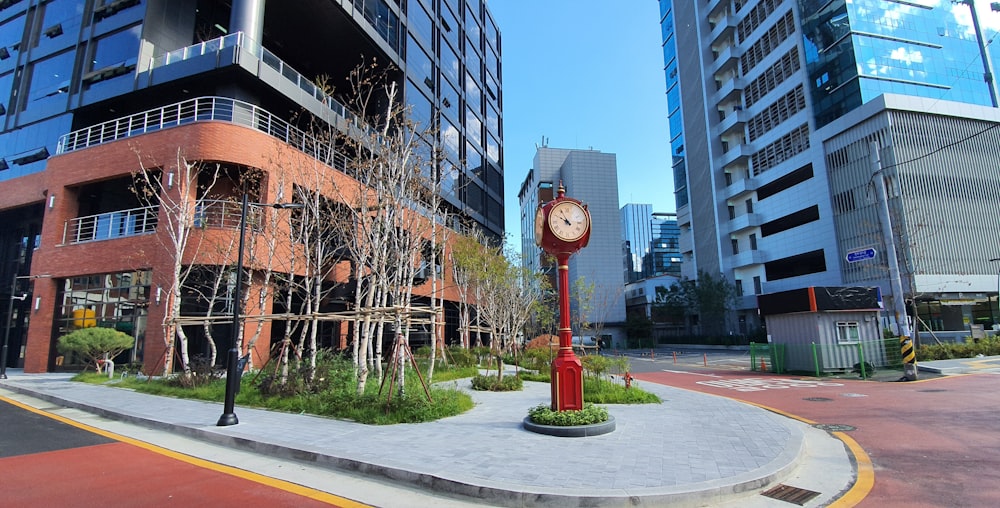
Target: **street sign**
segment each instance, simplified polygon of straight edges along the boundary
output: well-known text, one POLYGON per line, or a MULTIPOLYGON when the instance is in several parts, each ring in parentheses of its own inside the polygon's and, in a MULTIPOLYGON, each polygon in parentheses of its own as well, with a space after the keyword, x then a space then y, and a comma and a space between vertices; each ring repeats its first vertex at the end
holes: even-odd
POLYGON ((846 258, 847 262, 852 263, 865 260, 874 258, 876 255, 876 250, 873 248, 862 249, 848 252, 846 258))

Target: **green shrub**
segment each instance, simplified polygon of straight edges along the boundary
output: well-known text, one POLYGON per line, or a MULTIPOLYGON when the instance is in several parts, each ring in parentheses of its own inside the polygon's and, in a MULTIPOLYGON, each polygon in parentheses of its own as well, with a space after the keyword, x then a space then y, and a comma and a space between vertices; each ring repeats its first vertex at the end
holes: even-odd
POLYGON ((533 373, 522 371, 517 375, 524 381, 544 382, 547 383, 551 382, 551 373, 550 369, 543 369, 537 373, 533 373))
POLYGON ((591 425, 608 421, 609 417, 607 409, 590 403, 585 403, 584 408, 580 410, 562 411, 553 411, 550 406, 542 404, 529 409, 529 416, 533 422, 540 425, 563 426, 591 425))
POLYGON ((434 372, 434 376, 431 382, 435 383, 452 380, 472 377, 478 374, 479 370, 477 367, 473 366, 460 367, 453 364, 446 366, 436 366, 434 372))
POLYGON ((594 355, 586 355, 579 357, 585 374, 598 378, 602 377, 608 370, 611 364, 608 358, 600 355, 592 354, 594 355))
POLYGON ((539 372, 549 370, 553 356, 553 353, 547 348, 533 348, 524 350, 521 359, 521 366, 525 368, 535 370, 539 372))
POLYGON ((978 355, 989 356, 1000 355, 1000 340, 995 336, 977 340, 978 342, 968 339, 963 343, 948 343, 929 345, 922 345, 915 350, 917 361, 927 361, 960 358, 972 358, 978 355))
POLYGON ((458 367, 471 367, 476 365, 476 358, 469 349, 458 346, 449 346, 447 351, 450 361, 458 367))
POLYGON ((520 377, 516 376, 506 376, 499 378, 492 376, 477 375, 471 379, 473 389, 479 391, 520 391, 523 387, 523 383, 520 377))
POLYGON ((57 349, 63 354, 73 353, 83 358, 88 366, 92 366, 98 371, 98 361, 104 359, 105 355, 109 358, 113 358, 134 345, 134 338, 125 333, 109 328, 92 327, 76 330, 58 339, 57 349))
POLYGON ((634 404, 661 403, 662 401, 658 396, 635 386, 628 388, 620 384, 603 379, 584 378, 584 401, 589 402, 607 404, 634 404))
MULTIPOLYGON (((407 367, 405 394, 401 394, 396 386, 389 386, 388 377, 384 385, 380 385, 374 373, 370 375, 363 394, 357 395, 357 383, 350 359, 331 352, 321 352, 318 359, 315 379, 307 381, 308 369, 292 369, 284 386, 279 386, 279 380, 268 377, 274 376, 274 364, 267 366, 259 375, 247 373, 242 378, 242 388, 236 396, 237 406, 256 407, 298 414, 302 413, 340 418, 368 424, 388 424, 430 421, 459 414, 473 408, 473 401, 468 394, 460 390, 435 386, 429 387, 430 401, 427 397, 415 371, 407 367), (269 387, 264 390, 265 379, 269 387)), ((219 378, 197 387, 185 387, 166 379, 141 380, 127 378, 114 385, 145 393, 218 402, 223 400, 226 380, 219 378)))

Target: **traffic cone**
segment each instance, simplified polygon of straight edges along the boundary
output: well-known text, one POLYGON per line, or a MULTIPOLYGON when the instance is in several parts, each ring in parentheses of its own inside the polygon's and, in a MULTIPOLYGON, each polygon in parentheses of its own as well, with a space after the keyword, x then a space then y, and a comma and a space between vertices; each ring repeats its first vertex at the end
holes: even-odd
POLYGON ((762 357, 760 363, 760 368, 762 372, 767 372, 767 367, 764 359, 762 357))

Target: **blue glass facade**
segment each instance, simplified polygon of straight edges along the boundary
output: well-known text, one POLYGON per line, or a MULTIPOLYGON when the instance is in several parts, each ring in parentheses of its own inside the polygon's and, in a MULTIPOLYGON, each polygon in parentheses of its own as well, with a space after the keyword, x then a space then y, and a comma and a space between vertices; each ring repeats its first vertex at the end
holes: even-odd
POLYGON ((817 123, 819 127, 834 120, 848 111, 885 93, 893 93, 990 106, 991 101, 975 31, 971 22, 970 5, 933 2, 900 2, 869 0, 840 0, 828 3, 820 0, 799 0, 802 22, 803 41, 817 123))
POLYGON ((687 171, 684 150, 683 117, 681 105, 679 81, 677 65, 677 49, 673 23, 672 0, 660 0, 661 32, 662 34, 667 96, 669 129, 671 153, 671 166, 673 174, 675 201, 677 208, 687 205, 689 201, 687 182, 687 171))
POLYGON ((663 213, 653 213, 650 204, 628 204, 621 208, 625 278, 625 283, 632 283, 664 274, 680 275, 681 255, 679 245, 680 232, 675 214, 663 213))

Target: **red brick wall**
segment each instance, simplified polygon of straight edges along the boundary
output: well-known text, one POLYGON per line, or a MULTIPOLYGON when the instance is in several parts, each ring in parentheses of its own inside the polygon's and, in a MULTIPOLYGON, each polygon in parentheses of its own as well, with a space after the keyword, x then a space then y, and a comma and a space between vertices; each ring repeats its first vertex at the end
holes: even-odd
MULTIPOLYGON (((39 279, 35 285, 35 296, 42 299, 39 311, 33 311, 28 332, 25 365, 25 372, 43 372, 50 369, 55 352, 52 338, 57 279, 75 276, 143 269, 153 269, 153 297, 158 285, 166 290, 171 272, 171 258, 164 246, 169 244, 161 227, 157 234, 72 245, 62 245, 64 224, 79 215, 75 189, 84 184, 126 176, 143 166, 147 168, 176 168, 181 158, 192 161, 216 161, 260 168, 267 173, 267 189, 260 198, 264 202, 276 201, 280 185, 284 185, 284 201, 291 200, 291 182, 301 182, 312 189, 316 184, 310 180, 317 161, 269 136, 252 129, 224 123, 203 122, 143 135, 49 158, 45 172, 4 182, 0 200, 0 210, 46 200, 44 193, 55 196, 53 208, 45 207, 41 244, 33 259, 31 273, 52 275, 52 279, 39 279)), ((162 368, 166 344, 162 324, 166 303, 166 293, 162 304, 150 303, 144 356, 147 372, 162 368)), ((331 171, 323 183, 325 193, 331 196, 343 195, 351 180, 341 172, 331 171), (334 192, 334 181, 338 182, 338 192, 334 192)), ((270 345, 270 323, 265 323, 254 349, 253 364, 259 366, 266 362, 270 345)), ((448 300, 457 300, 457 293, 451 282, 438 282, 448 300)), ((226 230, 204 230, 195 233, 215 236, 236 234, 226 230)), ((428 295, 430 283, 414 288, 415 295, 428 295)), ((247 315, 256 313, 256 296, 251 294, 247 315)), ((245 328, 246 339, 253 334, 257 324, 249 323, 245 328)), ((198 260, 212 260, 214 256, 202 253, 198 260)), ((185 263, 192 261, 194 251, 185 254, 185 263)), ((227 262, 222 257, 215 257, 216 262, 227 262)))

